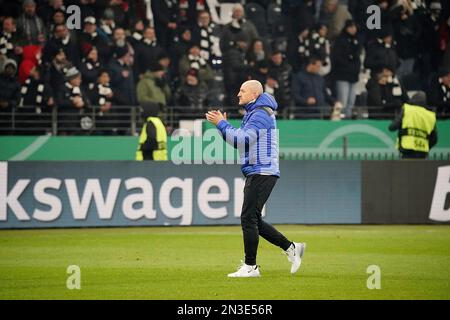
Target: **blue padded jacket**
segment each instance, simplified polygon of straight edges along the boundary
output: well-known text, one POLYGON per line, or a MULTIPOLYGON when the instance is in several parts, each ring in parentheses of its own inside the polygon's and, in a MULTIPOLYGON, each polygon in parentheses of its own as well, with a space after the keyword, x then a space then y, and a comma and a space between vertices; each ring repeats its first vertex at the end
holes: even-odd
POLYGON ((228 121, 223 120, 218 123, 217 128, 221 133, 225 141, 239 150, 241 165, 241 170, 245 177, 255 174, 280 176, 279 165, 278 134, 276 127, 276 119, 273 111, 277 109, 278 105, 274 98, 269 94, 263 92, 255 101, 248 104, 244 107, 246 112, 242 120, 240 128, 234 128, 228 121))

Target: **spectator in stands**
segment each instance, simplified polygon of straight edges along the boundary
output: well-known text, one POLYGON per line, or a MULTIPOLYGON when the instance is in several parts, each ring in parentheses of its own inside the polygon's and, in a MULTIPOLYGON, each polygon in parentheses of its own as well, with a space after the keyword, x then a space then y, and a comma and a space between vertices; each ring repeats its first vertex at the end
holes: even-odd
POLYGON ((322 68, 320 72, 320 75, 324 76, 328 74, 331 69, 330 52, 330 43, 327 37, 328 33, 328 28, 325 24, 319 23, 311 30, 310 36, 310 50, 311 56, 317 57, 322 60, 322 68))
POLYGON ((213 67, 213 60, 222 57, 222 53, 220 47, 220 40, 221 32, 220 27, 215 24, 211 21, 211 17, 208 11, 203 10, 198 13, 197 22, 193 27, 192 32, 192 41, 199 45, 201 57, 207 61, 213 67))
POLYGON ((380 32, 379 37, 374 40, 369 44, 368 43, 367 54, 365 60, 365 67, 372 70, 379 70, 386 67, 395 72, 400 64, 392 34, 392 31, 387 28, 383 28, 380 32))
MULTIPOLYGON (((64 12, 66 9, 65 5, 63 0, 50 0, 43 2, 42 0, 41 3, 37 8, 37 12, 44 22, 47 26, 53 22, 53 18, 56 12, 64 12)), ((63 21, 59 23, 63 23, 65 21, 63 21)))
POLYGON ((42 67, 36 66, 30 71, 30 75, 21 88, 21 98, 19 106, 31 106, 35 107, 36 114, 40 114, 43 112, 48 112, 51 110, 48 108, 54 105, 53 91, 50 85, 43 76, 43 72, 42 67))
POLYGON ((366 86, 368 95, 367 100, 367 105, 371 107, 381 107, 380 114, 376 117, 381 118, 391 118, 400 111, 401 106, 409 100, 405 90, 402 86, 392 70, 388 68, 383 68, 381 71, 373 73, 374 76, 370 78, 366 86))
POLYGON ((272 94, 275 98, 278 103, 278 111, 282 112, 292 105, 291 88, 291 80, 292 68, 288 62, 284 60, 282 52, 277 50, 272 53, 271 58, 269 62, 268 75, 265 88, 265 92, 272 94))
POLYGON ((393 21, 395 16, 397 16, 401 9, 399 5, 397 0, 393 1, 394 0, 375 0, 375 4, 380 8, 381 17, 380 15, 380 24, 381 30, 377 28, 373 29, 368 29, 368 36, 370 40, 380 37, 379 34, 385 32, 385 30, 389 30, 389 31, 393 30, 393 21))
POLYGON ((340 4, 338 0, 325 0, 322 13, 321 12, 320 22, 326 24, 328 27, 328 37, 330 41, 334 41, 339 35, 342 31, 344 27, 347 20, 352 19, 351 15, 348 11, 347 7, 342 4, 340 4))
POLYGON ((420 42, 422 61, 422 76, 427 77, 432 73, 440 68, 443 51, 446 45, 442 45, 449 39, 446 39, 445 31, 448 25, 446 26, 444 14, 441 2, 437 0, 433 0, 429 5, 429 9, 424 16, 421 23, 423 30, 420 42))
POLYGON ((316 23, 315 14, 315 4, 313 0, 283 0, 282 3, 282 11, 284 15, 288 17, 288 38, 293 39, 297 37, 301 32, 312 27, 316 23))
POLYGON ((224 52, 231 48, 236 47, 236 44, 238 37, 245 37, 247 42, 251 43, 258 37, 258 33, 256 28, 253 23, 245 19, 245 14, 243 6, 237 2, 232 11, 232 21, 224 26, 220 42, 221 51, 224 52))
POLYGON ((175 91, 179 85, 178 72, 179 71, 176 71, 172 65, 172 60, 171 62, 170 56, 165 53, 161 53, 159 57, 157 58, 157 62, 162 68, 164 72, 164 77, 169 85, 171 92, 175 92, 175 91))
POLYGON ((66 19, 65 12, 62 10, 56 10, 53 12, 52 19, 50 22, 50 24, 49 31, 53 32, 55 30, 55 26, 59 25, 60 24, 64 24, 66 23, 66 19))
POLYGON ((4 64, 4 68, 2 73, 0 75, 0 112, 10 112, 16 107, 19 102, 20 98, 20 86, 18 82, 16 77, 17 67, 17 63, 12 59, 7 59, 4 64))
POLYGON ((51 35, 54 34, 55 29, 57 25, 66 24, 66 20, 64 11, 60 10, 58 10, 53 13, 52 17, 48 30, 51 35))
POLYGON ((134 47, 133 46, 131 42, 127 38, 125 30, 119 27, 113 30, 113 36, 112 40, 113 46, 122 47, 127 47, 132 59, 131 65, 134 65, 135 53, 134 47))
POLYGON ((155 29, 151 27, 146 27, 144 31, 143 38, 141 42, 136 46, 136 58, 135 69, 139 79, 153 64, 154 64, 158 56, 165 51, 163 47, 159 45, 159 38, 158 41, 155 33, 155 29))
POLYGON ((270 53, 262 39, 257 38, 252 42, 247 52, 246 58, 248 63, 251 67, 253 67, 258 63, 256 62, 264 61, 268 61, 270 56, 270 53))
POLYGON ((106 39, 100 36, 97 31, 96 20, 94 16, 89 16, 84 19, 84 27, 83 31, 79 37, 79 45, 80 49, 86 42, 97 48, 100 60, 103 63, 108 63, 110 56, 110 48, 106 39))
POLYGON ((143 35, 145 27, 144 22, 141 20, 137 20, 134 24, 133 28, 130 30, 131 34, 132 35, 128 38, 128 42, 132 45, 134 50, 136 50, 138 45, 139 45, 143 38, 143 35))
POLYGON ((203 0, 179 0, 178 3, 178 18, 180 26, 187 26, 192 27, 195 23, 198 16, 201 12, 205 12, 207 9, 207 1, 203 0))
POLYGON ((190 69, 194 69, 198 70, 198 80, 204 83, 208 83, 213 80, 214 76, 213 72, 209 64, 201 57, 200 52, 200 47, 194 43, 189 49, 188 53, 182 57, 179 63, 179 75, 185 75, 190 69))
POLYGON ((348 20, 345 25, 344 29, 341 34, 336 40, 331 53, 332 75, 333 80, 336 81, 336 92, 338 101, 340 101, 342 105, 345 117, 349 119, 352 117, 352 111, 356 97, 356 86, 358 81, 361 68, 361 61, 360 57, 362 48, 357 37, 357 27, 355 21, 351 20, 348 20))
POLYGON ((6 17, 3 21, 2 26, 2 30, 0 33, 0 56, 4 56, 6 58, 13 59, 17 62, 19 61, 23 51, 22 47, 19 42, 19 38, 16 30, 16 24, 15 20, 11 17, 6 17))
POLYGON ((168 49, 169 45, 171 42, 175 34, 178 27, 177 20, 178 22, 177 4, 175 0, 151 0, 151 8, 153 12, 154 24, 156 35, 156 37, 164 49, 168 49))
POLYGON ((290 40, 288 46, 288 61, 292 65, 294 73, 303 69, 311 56, 311 46, 309 36, 309 29, 305 26, 300 28, 298 35, 290 40))
POLYGON ((447 48, 444 54, 442 65, 442 66, 446 68, 450 68, 450 46, 447 46, 447 48))
POLYGON ((414 66, 418 58, 419 52, 419 42, 421 35, 422 28, 418 19, 414 13, 413 8, 409 5, 405 5, 409 2, 404 2, 402 9, 398 16, 395 17, 393 21, 395 39, 397 44, 396 48, 399 58, 400 64, 397 73, 399 79, 403 81, 403 78, 413 73, 414 66))
POLYGON ((191 48, 194 43, 192 39, 192 35, 191 30, 187 27, 181 27, 179 30, 179 35, 174 38, 174 42, 171 47, 170 54, 174 69, 178 71, 180 59, 188 52, 189 48, 191 48))
POLYGON ((46 64, 46 68, 47 72, 50 76, 50 84, 54 92, 59 91, 60 87, 64 85, 65 79, 65 75, 68 70, 72 65, 67 59, 63 48, 53 48, 51 52, 49 52, 49 56, 52 57, 51 62, 46 64))
POLYGON ((247 80, 248 80, 249 67, 246 58, 246 53, 248 46, 248 39, 245 33, 239 33, 234 40, 234 45, 228 48, 223 57, 224 57, 223 68, 227 104, 233 106, 238 104, 236 92, 239 92, 240 84, 247 80))
POLYGON ((435 106, 438 117, 443 118, 450 118, 450 68, 441 67, 436 75, 432 76, 428 90, 428 104, 434 108, 435 106))
POLYGON ((43 45, 46 40, 46 28, 44 23, 40 17, 36 13, 36 4, 34 0, 25 0, 23 3, 23 9, 24 11, 17 21, 17 30, 19 37, 24 43, 24 45, 43 45))
POLYGON ((15 125, 17 133, 23 133, 40 135, 50 131, 52 118, 51 115, 53 107, 55 103, 51 86, 43 76, 42 68, 39 66, 35 66, 31 71, 29 77, 21 87, 21 98, 18 107, 16 110, 16 120, 19 119, 15 125))
POLYGON ((55 92, 55 99, 59 111, 58 115, 59 125, 63 133, 67 134, 75 128, 77 132, 80 127, 84 130, 91 130, 93 125, 92 118, 88 115, 90 107, 90 102, 88 99, 87 95, 82 88, 82 80, 80 72, 75 67, 71 67, 65 74, 65 83, 59 90, 55 92))
POLYGON ((356 23, 358 31, 358 36, 361 43, 364 47, 368 41, 368 33, 372 31, 368 29, 367 21, 369 17, 369 13, 367 13, 367 8, 371 5, 375 5, 375 0, 348 0, 348 9, 356 23))
POLYGON ((113 32, 118 26, 116 25, 114 11, 110 8, 108 8, 104 10, 102 17, 102 19, 100 19, 98 31, 99 32, 103 33, 109 41, 112 41, 113 36, 113 32))
POLYGON ((19 81, 22 85, 27 78, 28 79, 31 69, 41 63, 42 46, 38 45, 27 45, 23 47, 23 58, 20 64, 18 73, 19 81))
POLYGON ((100 69, 93 89, 88 91, 87 91, 89 99, 94 106, 99 106, 100 108, 98 115, 102 116, 111 109, 112 105, 114 101, 114 93, 111 88, 110 81, 110 77, 108 71, 105 69, 100 69))
POLYGON ((265 87, 268 78, 269 64, 267 60, 259 60, 252 66, 250 66, 249 71, 249 78, 258 81, 265 87))
POLYGON ((115 117, 111 115, 111 110, 114 109, 115 99, 114 93, 110 85, 110 77, 108 71, 105 69, 101 69, 98 74, 98 78, 94 89, 89 91, 89 98, 91 102, 94 106, 98 106, 98 109, 96 109, 96 126, 105 134, 113 133, 117 133, 118 129, 121 127, 120 122, 120 118, 115 117))
MULTIPOLYGON (((107 8, 103 10, 104 16, 106 20, 114 20, 113 26, 116 27, 128 28, 129 24, 128 18, 130 14, 129 10, 130 6, 130 1, 118 0, 110 0, 107 8)), ((108 23, 112 25, 111 22, 108 23)))
POLYGON ((43 61, 47 62, 52 60, 51 53, 60 48, 64 50, 66 57, 70 63, 75 66, 79 66, 80 62, 80 49, 76 40, 72 33, 67 28, 66 24, 60 24, 55 26, 54 32, 54 36, 48 41, 44 49, 43 56, 43 61))
POLYGON ((85 43, 82 47, 82 53, 83 57, 80 66, 80 72, 82 76, 82 81, 84 90, 89 94, 91 91, 95 90, 96 85, 99 74, 102 68, 103 68, 100 63, 97 49, 89 43, 85 43))
POLYGON ((131 64, 132 58, 127 48, 123 47, 113 47, 113 57, 108 64, 107 69, 111 78, 111 87, 115 95, 115 100, 118 105, 129 106, 137 105, 134 73, 131 64))
POLYGON ((172 93, 168 84, 164 76, 164 72, 162 67, 159 63, 155 63, 149 71, 145 73, 141 80, 138 82, 137 89, 137 96, 139 104, 147 102, 152 102, 160 104, 162 113, 166 111, 166 107, 170 101, 172 93))
POLYGON ((190 118, 200 118, 204 113, 207 102, 208 86, 203 82, 199 81, 199 73, 197 69, 191 69, 186 73, 185 79, 180 87, 175 94, 175 102, 177 106, 185 107, 181 111, 183 114, 183 119, 190 118))
POLYGON ((302 112, 308 114, 314 113, 317 114, 321 112, 321 108, 327 107, 335 105, 336 101, 332 96, 329 89, 326 87, 324 78, 319 73, 322 66, 321 58, 312 57, 306 65, 305 69, 293 75, 292 80, 292 86, 291 90, 294 100, 295 106, 303 107, 302 112))

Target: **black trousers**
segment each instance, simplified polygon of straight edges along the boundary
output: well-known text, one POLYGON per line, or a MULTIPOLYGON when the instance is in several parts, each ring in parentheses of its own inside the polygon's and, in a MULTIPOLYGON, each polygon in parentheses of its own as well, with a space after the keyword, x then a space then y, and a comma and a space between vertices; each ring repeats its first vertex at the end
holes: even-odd
POLYGON ((255 265, 259 240, 259 235, 271 243, 286 251, 292 243, 271 225, 262 220, 261 211, 276 183, 278 177, 274 176, 258 175, 250 175, 246 180, 244 190, 244 198, 241 216, 241 224, 243 232, 243 236, 245 253, 245 263, 248 265, 255 265))

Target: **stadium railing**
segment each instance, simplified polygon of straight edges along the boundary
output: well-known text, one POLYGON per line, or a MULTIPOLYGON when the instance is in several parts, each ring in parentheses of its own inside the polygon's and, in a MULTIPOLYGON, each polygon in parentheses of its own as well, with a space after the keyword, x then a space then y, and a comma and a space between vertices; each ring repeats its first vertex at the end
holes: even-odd
MULTIPOLYGON (((0 135, 50 135, 54 136, 63 135, 119 135, 138 136, 143 122, 143 109, 138 106, 114 106, 110 111, 102 113, 99 106, 94 106, 81 112, 77 110, 69 111, 60 110, 56 107, 46 111, 40 111, 34 106, 23 106, 15 109, 8 113, 0 112, 0 135)), ((389 153, 383 152, 378 152, 361 153, 347 152, 349 142, 343 136, 342 149, 339 153, 318 153, 280 152, 280 158, 288 160, 385 160, 398 159, 400 155, 396 152, 389 153)), ((160 116, 167 126, 169 134, 175 129, 179 127, 179 120, 191 120, 204 118, 204 113, 213 107, 196 108, 177 106, 171 106, 164 109, 160 116)), ((290 107, 278 111, 277 115, 279 119, 329 120, 332 112, 331 107, 317 107, 313 109, 306 107, 290 107)), ((394 118, 395 113, 387 113, 380 107, 366 107, 356 106, 353 111, 353 119, 372 119, 389 120, 394 118)), ((243 115, 243 109, 235 107, 219 107, 223 112, 227 112, 228 118, 239 120, 243 115)), ((437 160, 450 160, 450 153, 430 153, 430 159, 437 160)))
MULTIPOLYGON (((41 110, 33 106, 17 107, 10 112, 0 112, 0 134, 17 134, 86 135, 116 134, 125 135, 137 135, 143 120, 143 109, 138 106, 113 106, 111 110, 103 113, 98 105, 81 111, 75 110, 60 110, 56 107, 46 110, 41 110)), ((197 108, 177 106, 168 106, 161 112, 160 116, 168 128, 178 128, 180 120, 204 119, 204 113, 215 107, 205 107, 197 108)), ((330 120, 332 109, 328 107, 291 107, 276 111, 278 119, 309 119, 330 120)), ((396 112, 388 112, 380 107, 369 107, 355 106, 353 112, 352 119, 375 119, 392 120, 396 112)), ((227 106, 218 108, 227 113, 229 119, 241 119, 243 115, 243 109, 227 106)))

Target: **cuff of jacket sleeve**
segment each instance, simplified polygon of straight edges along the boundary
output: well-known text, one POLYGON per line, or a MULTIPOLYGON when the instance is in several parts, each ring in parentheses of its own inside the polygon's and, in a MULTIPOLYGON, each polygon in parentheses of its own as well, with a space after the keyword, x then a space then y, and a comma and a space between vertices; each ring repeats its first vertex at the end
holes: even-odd
POLYGON ((227 127, 228 123, 226 120, 221 120, 217 125, 217 129, 223 133, 224 133, 225 128, 227 127))

